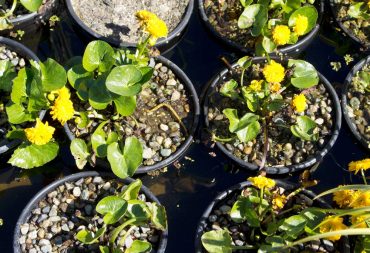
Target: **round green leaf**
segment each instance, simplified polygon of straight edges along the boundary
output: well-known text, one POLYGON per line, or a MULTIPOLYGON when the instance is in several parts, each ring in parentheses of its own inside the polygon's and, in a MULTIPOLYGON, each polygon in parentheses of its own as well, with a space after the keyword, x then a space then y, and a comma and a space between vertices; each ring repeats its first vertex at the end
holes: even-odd
POLYGON ((127 210, 128 204, 125 200, 117 196, 109 196, 104 198, 100 201, 99 202, 96 207, 96 211, 100 214, 105 215, 103 218, 105 224, 113 224, 119 221, 125 214, 127 210))
POLYGON ((62 66, 54 60, 49 58, 44 62, 40 62, 41 78, 43 90, 44 92, 48 92, 60 89, 61 88, 66 84, 67 80, 67 75, 65 70, 63 66, 62 66))
POLYGON ((71 86, 77 90, 78 89, 80 84, 87 79, 93 78, 93 73, 91 72, 86 71, 83 67, 82 64, 79 64, 72 67, 72 68, 68 70, 67 74, 68 80, 71 86))
POLYGON ((135 240, 130 247, 131 248, 126 249, 125 253, 144 253, 151 252, 152 248, 152 246, 149 242, 137 240, 135 240))
POLYGON ((112 101, 114 102, 117 111, 120 115, 124 116, 128 116, 132 115, 135 111, 136 107, 136 96, 120 96, 112 101))
POLYGON ((288 25, 291 27, 295 26, 296 20, 298 16, 299 15, 306 16, 308 20, 308 25, 306 31, 303 33, 305 34, 309 33, 316 25, 318 17, 318 12, 314 6, 304 6, 294 11, 290 17, 289 16, 288 25))
POLYGON ((220 230, 212 231, 207 232, 202 235, 201 240, 204 247, 208 252, 215 253, 232 253, 232 239, 229 233, 225 228, 224 230, 220 230))
POLYGON ((28 10, 31 12, 34 12, 38 10, 42 4, 43 0, 20 0, 21 4, 28 10))
POLYGON ((114 49, 107 43, 103 41, 93 41, 88 44, 88 45, 85 50, 82 61, 83 66, 87 71, 92 72, 96 70, 100 72, 104 72, 109 71, 112 67, 115 61, 114 57, 114 49))
POLYGON ((97 230, 96 233, 91 232, 86 230, 82 230, 77 233, 76 238, 76 239, 85 244, 91 244, 96 243, 101 236, 106 232, 106 226, 103 226, 103 227, 97 230))
POLYGON ((143 77, 142 73, 137 67, 130 65, 126 65, 120 66, 114 68, 108 76, 106 81, 106 85, 109 91, 118 94, 122 96, 133 96, 139 93, 141 90, 142 83, 139 83, 143 77))

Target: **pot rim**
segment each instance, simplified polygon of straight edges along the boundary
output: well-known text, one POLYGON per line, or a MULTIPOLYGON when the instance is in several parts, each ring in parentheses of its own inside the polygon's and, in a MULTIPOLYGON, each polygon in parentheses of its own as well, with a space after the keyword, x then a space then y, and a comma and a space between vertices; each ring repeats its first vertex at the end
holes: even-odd
MULTIPOLYGON (((76 173, 57 180, 42 189, 31 199, 23 210, 17 221, 14 232, 13 241, 13 247, 14 253, 21 253, 19 244, 20 230, 20 226, 26 222, 30 218, 30 213, 33 209, 38 204, 40 200, 44 198, 47 194, 66 182, 75 181, 82 178, 99 176, 103 177, 109 177, 117 180, 122 182, 127 185, 135 180, 131 178, 121 179, 116 177, 113 173, 92 171, 86 171, 84 172, 76 173)), ((164 253, 167 244, 168 238, 168 230, 161 233, 160 241, 159 243, 157 253, 164 253)), ((140 191, 146 195, 150 200, 155 202, 161 204, 157 197, 145 186, 143 184, 140 191)))
MULTIPOLYGON (((293 53, 301 48, 303 48, 306 44, 310 43, 313 38, 315 38, 319 31, 325 10, 325 0, 320 0, 319 5, 316 9, 318 10, 318 18, 317 23, 313 29, 309 33, 305 35, 296 43, 292 45, 283 46, 278 49, 278 52, 285 54, 293 53)), ((210 22, 206 14, 204 6, 204 0, 198 0, 199 13, 203 22, 211 33, 214 36, 228 46, 236 50, 246 54, 254 54, 254 49, 252 48, 242 46, 217 32, 210 22)), ((269 55, 273 55, 276 53, 272 53, 269 55)))
MULTIPOLYGON (((77 23, 79 27, 85 31, 91 36, 97 39, 105 41, 117 47, 121 47, 128 48, 128 47, 135 48, 137 43, 133 43, 124 41, 119 41, 111 39, 98 33, 93 30, 82 21, 75 11, 74 6, 73 8, 72 0, 65 0, 67 7, 69 13, 73 20, 77 23)), ((159 38, 155 45, 157 47, 165 46, 171 42, 174 39, 180 35, 185 29, 190 19, 193 12, 194 6, 194 0, 189 0, 189 2, 186 11, 183 16, 180 22, 174 30, 169 33, 168 37, 164 38, 159 38)))
MULTIPOLYGON (((192 102, 193 110, 193 118, 190 129, 188 129, 188 135, 185 140, 180 146, 177 150, 168 157, 159 162, 152 165, 147 166, 141 165, 134 174, 144 174, 148 172, 156 170, 168 166, 184 155, 192 143, 193 141, 195 132, 198 126, 200 114, 200 108, 198 96, 194 86, 188 76, 174 63, 168 59, 162 56, 157 56, 159 57, 155 57, 155 60, 165 65, 172 70, 175 75, 183 84, 188 93, 188 97, 192 102)), ((69 140, 73 140, 75 137, 69 128, 68 123, 63 126, 69 140)), ((110 168, 109 164, 106 160, 102 160, 99 164, 101 166, 110 168)))
POLYGON ((370 64, 370 56, 368 56, 358 62, 351 70, 346 77, 344 81, 344 84, 342 88, 341 100, 343 113, 345 120, 351 131, 357 140, 366 148, 369 153, 370 149, 370 143, 368 143, 365 139, 359 132, 356 125, 350 117, 349 118, 347 107, 349 101, 347 99, 347 95, 349 88, 352 83, 352 79, 356 73, 362 69, 366 64, 370 64))
MULTIPOLYGON (((334 145, 338 137, 340 132, 342 119, 341 106, 337 95, 335 90, 330 83, 321 73, 317 71, 320 81, 324 85, 326 89, 329 94, 333 104, 333 110, 335 114, 335 120, 333 124, 333 128, 332 132, 331 137, 322 149, 309 159, 304 161, 297 164, 290 165, 286 166, 277 166, 265 167, 266 173, 269 174, 285 174, 294 172, 302 170, 311 166, 323 159, 323 158, 329 151, 334 145)), ((217 86, 219 85, 219 80, 225 76, 229 71, 227 68, 225 68, 214 77, 208 87, 206 87, 207 91, 206 91, 204 100, 203 109, 205 123, 206 127, 209 127, 208 112, 209 105, 208 102, 209 93, 217 86)), ((225 146, 219 142, 216 142, 216 146, 229 158, 242 167, 252 171, 257 171, 259 167, 256 165, 245 161, 241 159, 234 156, 231 152, 227 150, 225 146)), ((255 57, 251 59, 253 63, 265 61, 267 57, 255 57)), ((276 57, 271 57, 271 59, 281 62, 280 58, 276 57)), ((238 64, 236 63, 232 64, 233 69, 238 64)), ((286 58, 282 61, 286 61, 292 58, 286 58)))
MULTIPOLYGON (((21 56, 27 59, 28 60, 33 60, 39 63, 39 59, 34 52, 22 44, 14 40, 4 37, 0 36, 0 44, 2 44, 9 48, 12 51, 16 52, 21 56)), ((18 146, 21 142, 20 140, 13 140, 0 146, 0 155, 1 155, 13 149, 18 146)), ((40 112, 40 117, 42 120, 45 114, 45 111, 41 111, 43 112, 40 112)))
POLYGON ((336 13, 334 9, 334 4, 335 6, 334 0, 329 0, 329 4, 330 6, 331 12, 336 22, 345 33, 348 36, 359 45, 363 46, 366 49, 370 49, 370 42, 368 43, 363 42, 353 33, 352 33, 350 29, 346 28, 342 22, 338 19, 336 13))
MULTIPOLYGON (((235 192, 252 185, 251 181, 244 181, 237 184, 223 191, 216 196, 206 208, 201 217, 197 225, 195 240, 195 253, 203 253, 201 239, 204 229, 207 223, 208 218, 212 211, 214 207, 218 205, 222 201, 235 192)), ((278 186, 283 188, 287 190, 292 190, 297 187, 297 184, 292 183, 284 180, 278 180, 274 179, 277 185, 278 186)), ((346 239, 342 240, 344 253, 348 253, 350 248, 347 236, 346 239)), ((309 197, 309 198, 313 198, 317 196, 316 194, 309 190, 305 189, 300 193, 302 193, 309 197)), ((321 198, 317 198, 316 201, 325 208, 332 208, 329 204, 321 198)))

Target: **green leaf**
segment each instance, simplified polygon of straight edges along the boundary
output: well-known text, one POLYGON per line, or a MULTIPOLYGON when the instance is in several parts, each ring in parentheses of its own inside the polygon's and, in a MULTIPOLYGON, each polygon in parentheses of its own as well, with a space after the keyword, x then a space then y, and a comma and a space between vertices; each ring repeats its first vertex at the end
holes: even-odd
POLYGON ((249 68, 251 66, 252 62, 252 58, 249 56, 245 56, 241 58, 237 61, 237 65, 238 64, 240 68, 245 69, 249 68))
POLYGON ((43 0, 20 0, 21 4, 29 11, 31 12, 35 12, 39 9, 42 4, 43 0))
POLYGON ((8 93, 9 92, 10 93, 12 89, 13 84, 13 80, 17 75, 15 71, 15 69, 11 62, 8 60, 0 60, 0 90, 2 90, 8 93))
POLYGON ((223 114, 229 119, 229 130, 232 134, 233 133, 238 130, 239 120, 238 113, 236 109, 227 108, 223 110, 223 114))
POLYGON ((11 104, 13 105, 6 106, 6 112, 8 117, 8 121, 12 124, 19 124, 30 121, 33 121, 34 119, 32 115, 33 114, 28 113, 22 105, 18 104, 11 104))
POLYGON ((306 5, 294 11, 289 18, 288 23, 288 24, 290 27, 294 27, 298 16, 299 15, 307 17, 308 23, 307 27, 304 33, 305 34, 309 33, 312 29, 316 26, 318 17, 318 12, 314 6, 306 5))
POLYGON ((88 159, 90 155, 87 145, 84 140, 77 138, 76 138, 71 141, 70 148, 72 154, 75 160, 76 164, 79 169, 83 169, 87 163, 87 159, 88 159))
POLYGON ((27 97, 26 86, 27 81, 28 77, 28 73, 25 68, 19 69, 17 77, 15 77, 13 81, 13 85, 11 95, 11 99, 14 103, 18 104, 22 103, 21 102, 22 97, 27 97))
POLYGON ((318 134, 314 134, 313 132, 317 125, 313 120, 306 116, 301 116, 297 117, 297 122, 295 125, 291 126, 291 130, 293 134, 293 135, 304 140, 311 141, 316 141, 318 138, 318 134))
POLYGON ((239 140, 245 143, 252 140, 256 138, 260 131, 260 125, 258 121, 254 121, 248 125, 244 128, 238 131, 237 134, 239 140))
POLYGON ((17 139, 26 141, 27 139, 27 138, 23 129, 13 129, 9 131, 8 131, 6 135, 6 138, 12 140, 17 139))
POLYGON ((117 112, 121 115, 124 116, 128 116, 132 115, 135 111, 136 107, 136 96, 119 96, 119 97, 114 99, 113 101, 116 107, 117 112))
POLYGON ((247 222, 247 224, 251 227, 259 227, 260 225, 258 216, 256 212, 254 211, 253 204, 248 198, 244 197, 239 197, 237 201, 234 204, 231 210, 230 215, 231 218, 234 222, 239 223, 247 222))
POLYGON ((114 50, 107 42, 101 41, 93 41, 88 44, 88 45, 85 50, 82 61, 82 64, 85 69, 90 72, 97 70, 100 72, 105 72, 109 71, 112 67, 115 61, 114 57, 114 50))
POLYGON ((167 216, 166 212, 165 207, 155 202, 153 202, 150 206, 150 210, 152 214, 152 217, 151 215, 152 222, 156 229, 162 230, 163 231, 167 230, 168 225, 167 222, 167 216))
POLYGON ((240 0, 240 4, 241 3, 243 7, 246 7, 250 5, 253 1, 254 0, 240 0))
POLYGON ((138 197, 141 187, 142 187, 142 183, 140 179, 138 179, 128 185, 127 187, 123 192, 119 194, 120 197, 126 200, 138 199, 136 198, 138 197))
POLYGON ((116 94, 123 96, 134 96, 138 94, 141 90, 142 85, 141 81, 143 77, 142 72, 136 67, 132 65, 124 65, 113 68, 107 78, 106 83, 108 90, 116 94))
POLYGON ((94 78, 93 77, 93 73, 91 72, 86 71, 83 67, 82 64, 79 64, 72 67, 72 68, 68 70, 67 75, 68 80, 71 86, 77 90, 79 89, 79 85, 83 82, 86 82, 86 80, 94 78))
POLYGON ((78 240, 84 244, 94 244, 94 243, 98 242, 98 240, 106 231, 106 226, 103 226, 103 227, 97 230, 96 233, 91 232, 86 230, 82 230, 77 233, 76 238, 78 240))
POLYGON ((109 247, 105 246, 99 246, 99 249, 101 253, 110 253, 109 247))
POLYGON ((108 160, 111 166, 113 173, 117 176, 121 178, 125 178, 133 175, 142 162, 142 155, 143 151, 142 146, 140 142, 137 138, 133 137, 129 137, 125 139, 125 144, 123 154, 122 153, 117 142, 113 143, 108 146, 107 155, 108 160))
POLYGON ((238 24, 239 28, 244 29, 250 28, 254 23, 255 21, 255 19, 260 10, 261 6, 260 4, 253 4, 246 7, 241 15, 238 20, 238 24))
POLYGON ((318 74, 314 66, 311 64, 305 61, 301 60, 296 60, 290 59, 288 62, 288 66, 293 68, 293 76, 291 79, 291 83, 296 87, 300 89, 304 89, 309 88, 318 84, 319 80, 318 74))
POLYGON ((299 8, 300 8, 301 4, 301 0, 287 0, 286 4, 283 9, 284 9, 284 11, 288 13, 299 8))
POLYGON ((357 3, 351 4, 348 10, 348 15, 353 18, 354 18, 358 19, 357 18, 361 17, 361 15, 363 11, 361 10, 363 5, 364 5, 364 2, 359 2, 357 3))
POLYGON ((49 58, 44 62, 40 62, 41 78, 43 90, 45 92, 49 92, 57 90, 61 88, 66 84, 67 80, 67 75, 65 70, 63 66, 62 66, 54 60, 49 58))
POLYGON ((91 142, 93 150, 96 154, 99 157, 103 158, 107 156, 107 151, 108 145, 106 140, 107 136, 106 132, 103 129, 103 128, 107 123, 109 121, 105 121, 100 124, 91 136, 91 142))
POLYGON ((269 37, 265 36, 264 36, 262 41, 262 45, 264 49, 267 53, 271 53, 275 50, 277 46, 276 45, 269 37))
POLYGON ((271 102, 267 104, 267 110, 272 111, 277 111, 281 110, 284 104, 284 100, 282 99, 275 99, 271 101, 269 101, 271 102))
POLYGON ((144 201, 142 201, 135 199, 130 199, 132 200, 128 200, 128 207, 127 211, 126 216, 130 219, 134 218, 140 220, 146 220, 150 218, 151 216, 151 212, 150 210, 144 201))
POLYGON ((57 156, 59 149, 59 145, 55 142, 50 142, 44 145, 37 145, 33 144, 29 145, 23 144, 16 149, 8 162, 12 165, 24 169, 30 169, 35 167, 39 167, 53 160, 57 156))
POLYGON ((152 246, 149 242, 137 240, 134 240, 132 244, 129 248, 125 250, 125 253, 142 253, 151 252, 152 248, 152 246))
POLYGON ((89 101, 91 105, 94 109, 101 110, 106 108, 108 104, 112 103, 112 98, 111 93, 110 93, 105 85, 105 80, 106 80, 104 75, 101 75, 99 78, 91 82, 91 86, 89 88, 89 101))
POLYGON ((110 225, 108 224, 113 224, 117 222, 124 216, 126 212, 128 207, 128 202, 123 199, 117 196, 108 196, 99 201, 96 207, 96 212, 100 213, 98 214, 104 215, 103 220, 105 224, 110 225))
POLYGON ((285 232, 289 237, 294 239, 296 238, 303 233, 307 222, 305 218, 300 215, 294 215, 284 220, 283 224, 279 227, 279 229, 285 232))
POLYGON ((255 17, 255 22, 254 20, 253 26, 251 31, 251 35, 255 37, 259 36, 261 33, 268 20, 268 7, 264 5, 260 5, 259 11, 255 17))
POLYGON ((221 95, 225 96, 226 97, 230 97, 232 99, 236 99, 240 96, 239 95, 236 91, 237 86, 238 88, 238 83, 233 79, 232 79, 228 81, 221 86, 220 91, 221 95))
POLYGON ((225 228, 224 230, 220 230, 212 231, 207 232, 202 235, 201 240, 204 247, 209 253, 232 253, 232 239, 229 233, 225 228))
POLYGON ((142 77, 140 81, 141 84, 144 84, 151 80, 152 76, 153 76, 154 70, 152 67, 146 66, 144 67, 140 67, 140 69, 139 69, 142 75, 142 77))

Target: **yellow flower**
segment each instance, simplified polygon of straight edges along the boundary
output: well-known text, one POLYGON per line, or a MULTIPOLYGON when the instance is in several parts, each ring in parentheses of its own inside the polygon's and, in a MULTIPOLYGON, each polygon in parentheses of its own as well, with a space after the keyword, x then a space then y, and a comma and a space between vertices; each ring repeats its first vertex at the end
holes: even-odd
POLYGON ((370 206, 370 191, 366 191, 364 192, 360 192, 354 196, 353 200, 350 205, 351 207, 356 208, 365 207, 370 206))
POLYGON ((299 94, 301 95, 295 95, 292 101, 292 104, 296 111, 299 112, 303 112, 306 108, 307 103, 306 102, 306 96, 305 98, 304 94, 299 94))
POLYGON ((370 158, 368 158, 363 160, 357 161, 353 161, 349 163, 349 171, 355 171, 355 175, 356 174, 361 170, 365 170, 370 169, 370 158))
POLYGON ((293 29, 295 33, 299 36, 304 35, 306 31, 308 26, 308 18, 305 16, 299 14, 296 19, 295 21, 295 25, 293 29))
POLYGON ((50 114, 51 114, 53 119, 58 121, 63 125, 69 120, 73 117, 74 113, 73 103, 70 99, 70 95, 69 90, 65 87, 62 88, 56 92, 58 96, 53 106, 51 106, 51 110, 50 114))
POLYGON ((48 143, 51 140, 55 130, 52 126, 48 126, 48 122, 44 123, 42 123, 40 119, 36 119, 36 123, 35 127, 25 129, 25 133, 28 140, 32 143, 38 145, 44 145, 48 143))
POLYGON ((279 83, 274 83, 270 85, 270 90, 273 92, 278 92, 281 88, 281 84, 279 83))
POLYGON ((249 181, 253 184, 252 185, 260 189, 265 188, 266 188, 270 189, 274 187, 276 183, 275 182, 275 181, 266 177, 260 175, 256 177, 249 177, 248 180, 249 181))
POLYGON ((351 204, 356 193, 354 190, 344 190, 340 191, 334 192, 333 196, 333 200, 338 204, 338 206, 342 208, 347 207, 351 204))
POLYGON ((150 37, 149 42, 153 46, 158 38, 167 37, 168 33, 168 28, 165 22, 162 20, 156 15, 155 14, 145 10, 141 10, 136 13, 136 17, 138 18, 143 29, 151 35, 151 39, 150 37))
POLYGON ((276 25, 272 32, 272 37, 275 44, 280 45, 284 45, 288 43, 290 39, 290 30, 288 26, 284 25, 276 25))
MULTIPOLYGON (((331 231, 343 230, 347 228, 343 223, 343 218, 339 217, 327 216, 320 227, 320 233, 333 232, 331 231)), ((341 235, 337 235, 335 236, 327 237, 328 241, 329 240, 335 241, 340 239, 341 235)))
POLYGON ((352 216, 351 218, 351 222, 354 228, 368 228, 367 223, 364 221, 369 221, 370 216, 352 216))
POLYGON ((272 83, 279 83, 283 81, 285 76, 285 70, 283 66, 273 60, 271 60, 271 62, 264 67, 263 72, 265 78, 267 82, 272 83))
POLYGON ((250 89, 257 92, 260 91, 261 91, 262 87, 263 80, 252 80, 250 85, 249 86, 250 89))
POLYGON ((287 201, 287 199, 285 195, 283 195, 275 194, 273 200, 272 199, 273 207, 275 210, 278 209, 282 209, 287 201))

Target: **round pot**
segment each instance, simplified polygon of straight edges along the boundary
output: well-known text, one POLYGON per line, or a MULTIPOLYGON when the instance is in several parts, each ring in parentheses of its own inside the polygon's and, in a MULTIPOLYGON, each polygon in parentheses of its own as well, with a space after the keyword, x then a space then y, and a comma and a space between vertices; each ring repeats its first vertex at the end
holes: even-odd
POLYGON ((345 33, 348 36, 357 44, 363 47, 364 47, 365 51, 366 51, 370 50, 370 43, 365 44, 367 43, 361 41, 351 30, 344 26, 344 25, 337 17, 335 9, 335 4, 336 6, 335 0, 329 0, 330 8, 334 18, 336 22, 339 26, 345 33))
MULTIPOLYGON (((182 156, 187 150, 193 142, 193 136, 196 130, 198 124, 200 112, 199 100, 195 89, 191 81, 183 71, 175 64, 169 60, 161 56, 155 58, 157 62, 161 63, 171 69, 175 75, 183 84, 188 93, 188 97, 192 104, 193 112, 193 118, 191 126, 188 130, 188 135, 186 139, 179 148, 175 152, 165 159, 155 164, 148 166, 140 166, 134 174, 142 174, 159 169, 167 166, 174 162, 182 156)), ((110 169, 109 163, 105 160, 97 159, 97 165, 106 169, 110 169)), ((69 128, 68 124, 64 124, 64 129, 69 139, 72 141, 75 137, 69 128)))
MULTIPOLYGON (((78 30, 82 31, 83 34, 89 41, 94 40, 103 40, 109 43, 114 47, 135 48, 137 43, 133 43, 122 41, 120 42, 104 36, 97 33, 84 23, 76 13, 73 7, 71 0, 66 0, 67 8, 69 14, 78 30)), ((168 50, 174 46, 181 38, 190 19, 194 8, 194 0, 190 0, 186 11, 183 16, 182 20, 174 30, 170 32, 167 38, 160 38, 155 45, 159 50, 164 51, 168 50)))
POLYGON ((362 69, 365 65, 370 63, 370 56, 368 56, 368 57, 362 60, 355 65, 347 76, 344 82, 344 86, 343 87, 341 97, 342 95, 342 101, 343 114, 346 121, 351 131, 359 142, 369 151, 370 151, 370 143, 366 141, 364 137, 362 136, 358 130, 356 125, 353 121, 349 116, 347 107, 348 103, 347 94, 352 81, 352 79, 356 73, 362 69))
MULTIPOLYGON (((57 9, 60 4, 59 1, 61 0, 49 0, 46 4, 42 6, 38 12, 34 12, 22 15, 18 17, 11 19, 10 21, 14 27, 10 30, 16 31, 18 30, 22 30, 26 32, 34 32, 41 27, 42 23, 47 22, 48 22, 49 18, 53 15, 55 10, 57 9)), ((9 30, 4 30, 6 31, 0 31, 1 34, 7 34, 9 30)))
MULTIPOLYGON (((21 56, 25 58, 30 60, 39 61, 38 57, 28 48, 26 47, 22 44, 18 42, 11 39, 5 38, 0 36, 0 44, 4 45, 21 56)), ((20 140, 12 140, 12 141, 4 143, 5 144, 0 145, 0 155, 5 153, 13 149, 18 146, 21 142, 20 140)), ((45 116, 45 112, 40 113, 40 115, 41 120, 45 116)))
MULTIPOLYGON (((47 194, 66 182, 73 181, 77 181, 82 178, 99 176, 104 177, 113 178, 118 180, 127 185, 134 181, 133 179, 129 178, 123 179, 119 179, 115 177, 112 173, 100 173, 93 171, 84 172, 73 174, 58 180, 49 185, 44 188, 34 196, 23 210, 18 220, 14 231, 13 244, 14 253, 21 253, 20 245, 18 241, 20 237, 20 226, 25 223, 26 223, 30 216, 32 211, 37 205, 47 194)), ((164 231, 166 232, 162 232, 159 243, 157 253, 164 253, 167 243, 168 235, 168 231, 164 231)), ((141 186, 141 192, 143 193, 152 201, 160 204, 159 200, 156 197, 146 186, 141 186)))
MULTIPOLYGON (((322 74, 318 72, 319 78, 322 84, 323 84, 330 95, 333 103, 333 109, 335 116, 333 120, 333 127, 330 140, 326 144, 324 147, 311 158, 307 160, 300 163, 286 166, 269 167, 265 167, 266 173, 269 174, 283 174, 290 173, 302 170, 314 165, 322 159, 329 151, 334 145, 339 135, 342 119, 341 108, 339 100, 335 90, 330 83, 322 74)), ((203 112, 205 116, 205 123, 206 127, 209 127, 210 123, 207 116, 209 107, 209 96, 215 88, 217 86, 220 84, 224 77, 229 71, 226 67, 212 80, 207 88, 203 108, 203 112)), ((260 168, 257 165, 247 162, 235 156, 220 142, 216 142, 217 147, 230 159, 240 166, 252 171, 256 171, 260 168)), ((251 64, 262 62, 267 59, 264 57, 254 57, 251 64)), ((279 58, 271 57, 277 61, 280 61, 279 58)), ((234 68, 238 65, 235 63, 231 66, 234 68)))
MULTIPOLYGON (((284 54, 291 56, 297 56, 308 47, 308 46, 314 39, 317 36, 320 29, 320 25, 322 21, 324 13, 324 4, 325 0, 316 1, 316 6, 319 15, 316 26, 307 34, 298 40, 298 42, 292 45, 283 46, 279 47, 278 51, 284 54)), ((208 18, 205 11, 204 4, 204 0, 198 0, 199 10, 201 18, 208 29, 213 36, 214 36, 225 45, 229 48, 231 48, 236 51, 243 54, 254 55, 254 48, 250 48, 244 47, 233 41, 223 36, 214 29, 208 18)))
MULTIPOLYGON (((204 252, 201 240, 201 236, 203 235, 205 227, 206 227, 208 218, 212 212, 214 208, 227 199, 228 197, 236 192, 241 190, 249 186, 251 186, 251 182, 247 181, 243 182, 233 186, 225 191, 222 192, 216 196, 214 200, 210 203, 202 215, 197 227, 195 241, 195 253, 204 253, 204 252)), ((350 248, 349 244, 348 237, 342 237, 341 242, 340 247, 340 252, 346 253, 350 253, 350 248)), ((291 183, 279 180, 275 180, 277 185, 278 186, 283 188, 287 190, 294 190, 297 186, 291 183)), ((322 208, 331 208, 331 206, 322 199, 319 198, 314 201, 314 206, 318 206, 322 208)), ((304 190, 301 192, 309 198, 312 199, 317 196, 312 192, 308 190, 304 190)))

